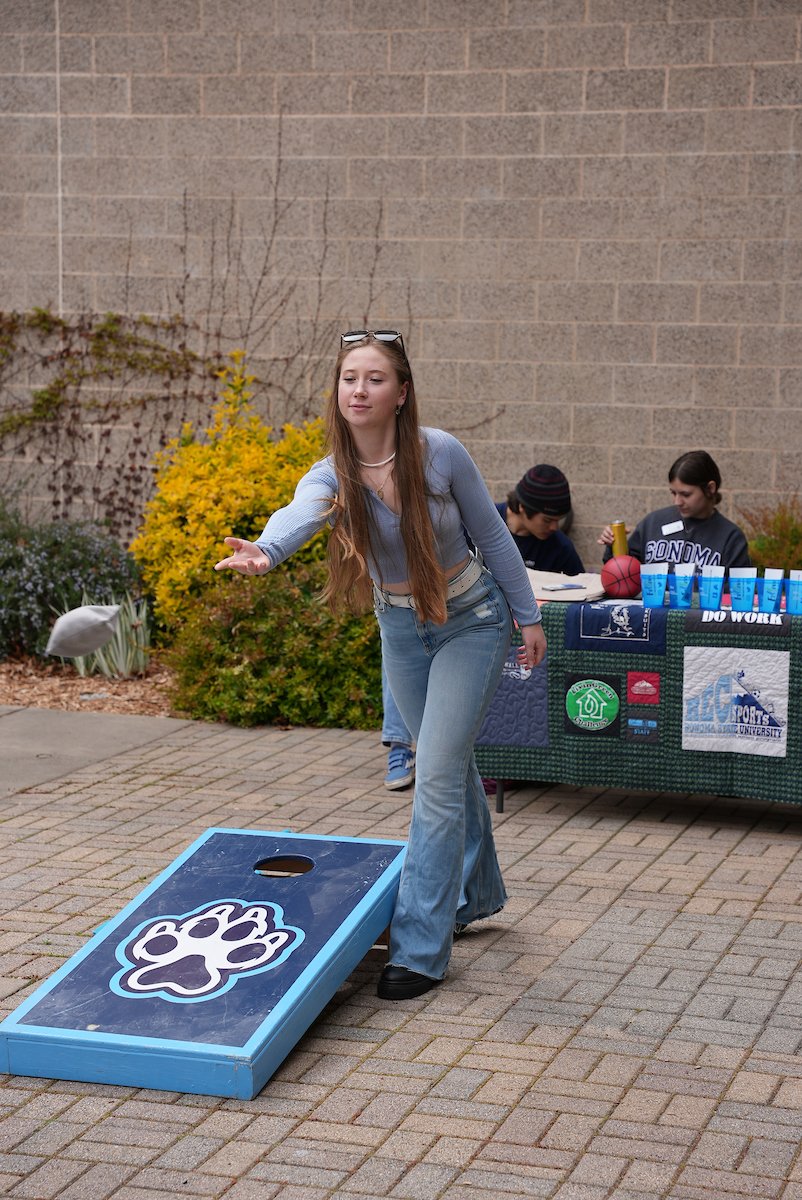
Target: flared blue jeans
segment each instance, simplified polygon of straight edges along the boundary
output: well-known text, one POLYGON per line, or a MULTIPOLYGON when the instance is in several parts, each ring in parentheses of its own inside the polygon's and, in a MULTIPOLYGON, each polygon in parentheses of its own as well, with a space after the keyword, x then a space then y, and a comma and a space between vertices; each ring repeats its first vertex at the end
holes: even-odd
POLYGON ((444 975, 450 958, 455 923, 468 923, 495 913, 505 904, 506 894, 494 846, 490 813, 473 752, 474 743, 499 680, 511 640, 512 621, 507 603, 490 573, 484 568, 479 579, 464 593, 448 602, 448 618, 443 626, 418 620, 414 609, 385 606, 377 593, 376 613, 381 633, 383 658, 390 686, 401 714, 417 745, 416 778, 407 851, 390 931, 389 962, 440 980, 444 975))

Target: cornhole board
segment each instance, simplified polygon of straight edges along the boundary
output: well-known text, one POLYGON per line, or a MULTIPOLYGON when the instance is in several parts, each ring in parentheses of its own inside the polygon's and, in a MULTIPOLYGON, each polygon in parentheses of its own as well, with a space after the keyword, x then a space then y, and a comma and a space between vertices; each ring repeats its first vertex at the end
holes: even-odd
POLYGON ((0 1070, 12 1074, 116 1084, 253 1099, 391 920, 405 849, 403 842, 210 828, 50 978, 0 1024, 0 1070))

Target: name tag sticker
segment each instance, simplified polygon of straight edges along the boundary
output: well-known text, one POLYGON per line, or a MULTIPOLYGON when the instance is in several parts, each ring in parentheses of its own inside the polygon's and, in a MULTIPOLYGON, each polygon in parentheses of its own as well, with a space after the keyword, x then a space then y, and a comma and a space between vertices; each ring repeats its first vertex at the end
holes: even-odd
POLYGON ((662 525, 661 531, 663 535, 669 535, 675 533, 684 531, 684 524, 682 520, 662 525))

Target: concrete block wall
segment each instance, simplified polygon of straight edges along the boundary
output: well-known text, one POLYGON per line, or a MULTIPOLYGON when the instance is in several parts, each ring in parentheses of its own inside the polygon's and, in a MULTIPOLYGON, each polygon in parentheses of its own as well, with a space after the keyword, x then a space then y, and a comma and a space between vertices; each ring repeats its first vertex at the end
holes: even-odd
MULTIPOLYGON (((184 266, 177 248, 189 210, 191 286, 200 306, 211 238, 233 205, 245 237, 255 236, 275 194, 286 207, 278 232, 276 270, 297 279, 302 315, 342 325, 398 322, 407 337, 427 420, 450 428, 471 447, 497 499, 534 461, 552 461, 568 472, 576 502, 575 538, 589 566, 597 562, 596 531, 610 517, 631 520, 667 500, 666 468, 682 449, 706 447, 723 468, 727 514, 797 489, 802 468, 802 168, 801 0, 368 0, 0 0, 0 307, 116 308, 125 294, 137 310, 166 311, 184 266)), ((279 321, 268 353, 282 353, 290 328, 279 321)))

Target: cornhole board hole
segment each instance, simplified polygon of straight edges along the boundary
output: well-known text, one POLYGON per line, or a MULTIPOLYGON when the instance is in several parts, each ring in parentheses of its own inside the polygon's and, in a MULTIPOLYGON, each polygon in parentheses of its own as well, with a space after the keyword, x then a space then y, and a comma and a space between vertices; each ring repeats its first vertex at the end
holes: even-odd
POLYGON ((390 922, 405 849, 403 842, 210 828, 0 1025, 0 1070, 12 1074, 116 1084, 249 1099, 255 1096, 390 922))

